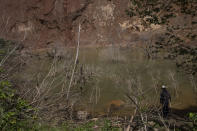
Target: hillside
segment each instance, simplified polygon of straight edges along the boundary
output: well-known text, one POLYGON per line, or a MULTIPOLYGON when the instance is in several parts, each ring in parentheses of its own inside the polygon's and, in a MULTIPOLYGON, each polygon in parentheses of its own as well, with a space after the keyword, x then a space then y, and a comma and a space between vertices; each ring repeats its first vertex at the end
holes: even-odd
POLYGON ((62 46, 69 45, 74 45, 76 40, 76 35, 79 22, 82 24, 81 41, 81 45, 108 45, 116 43, 122 44, 126 44, 137 38, 130 37, 130 32, 125 30, 130 27, 129 22, 129 18, 126 14, 125 11, 129 4, 129 0, 124 0, 123 2, 118 0, 111 1, 109 0, 95 0, 97 1, 89 0, 28 0, 30 1, 22 0, 17 1, 7 0, 0 0, 0 12, 2 19, 0 22, 1 27, 1 31, 0 36, 6 38, 18 41, 22 41, 26 47, 43 48, 52 45, 58 45, 62 46))
POLYGON ((99 130, 103 131, 107 130, 177 130, 197 130, 197 125, 196 121, 197 115, 197 21, 197 2, 194 0, 189 1, 185 0, 169 0, 165 1, 161 0, 0 0, 0 106, 0 130, 18 130, 23 129, 48 130, 53 127, 56 130, 99 130), (167 115, 164 117, 164 103, 162 106, 160 92, 164 91, 163 86, 169 93, 167 99, 167 115))

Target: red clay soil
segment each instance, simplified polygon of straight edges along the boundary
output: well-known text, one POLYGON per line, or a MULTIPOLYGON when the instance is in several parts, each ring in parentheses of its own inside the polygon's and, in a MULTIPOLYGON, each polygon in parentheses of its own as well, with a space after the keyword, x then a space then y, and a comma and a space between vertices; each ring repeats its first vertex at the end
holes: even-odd
MULTIPOLYGON (((67 46, 75 46, 77 41, 78 26, 80 22, 82 26, 80 41, 80 45, 97 46, 118 44, 119 45, 137 44, 145 42, 152 38, 153 33, 149 31, 145 31, 141 24, 134 20, 134 19, 127 16, 125 10, 129 8, 130 4, 130 0, 0 0, 0 38, 3 38, 16 41, 23 44, 26 48, 32 49, 49 48, 53 47, 57 48, 61 48, 67 46)), ((174 23, 180 23, 184 24, 184 17, 181 17, 181 21, 180 18, 175 19, 174 23)), ((155 32, 158 34, 162 33, 162 28, 160 28, 155 32)), ((192 45, 196 45, 196 41, 194 41, 192 45)))
POLYGON ((55 0, 0 0, 0 37, 12 40, 23 43, 26 47, 36 49, 41 48, 45 48, 49 46, 56 46, 75 45, 77 36, 78 24, 81 23, 82 25, 81 38, 81 44, 84 45, 107 44, 114 44, 114 41, 121 43, 126 43, 130 41, 130 38, 122 38, 120 35, 121 32, 120 23, 128 19, 125 12, 128 6, 129 0, 119 1, 121 0, 55 0))

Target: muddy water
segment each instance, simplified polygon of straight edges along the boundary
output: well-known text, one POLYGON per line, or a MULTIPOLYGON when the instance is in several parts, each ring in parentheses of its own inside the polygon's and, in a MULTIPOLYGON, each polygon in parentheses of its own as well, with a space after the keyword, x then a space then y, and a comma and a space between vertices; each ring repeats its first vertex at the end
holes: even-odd
MULTIPOLYGON (((126 93, 140 95, 146 96, 141 98, 143 105, 159 105, 159 94, 161 90, 160 88, 161 84, 167 85, 169 91, 172 97, 172 107, 178 109, 183 109, 191 107, 197 107, 197 95, 194 90, 197 83, 195 79, 192 84, 189 76, 177 70, 174 62, 169 60, 157 59, 155 60, 147 59, 144 54, 143 49, 139 48, 113 47, 106 47, 104 48, 81 48, 79 54, 79 63, 84 65, 87 71, 92 72, 94 77, 93 82, 86 87, 86 91, 81 95, 80 106, 80 110, 86 110, 97 113, 104 113, 109 112, 109 108, 111 104, 113 104, 118 107, 116 111, 123 114, 128 114, 133 108, 131 103, 125 95, 126 93), (132 89, 132 81, 136 79, 138 88, 137 89, 132 89)), ((51 65, 52 61, 46 57, 42 57, 41 59, 33 59, 27 67, 19 74, 16 76, 20 79, 26 80, 27 76, 33 83, 33 75, 37 72, 44 73, 46 74, 48 67, 51 65)), ((57 83, 62 80, 58 79, 57 78, 56 83, 57 83)), ((69 54, 74 57, 74 53, 69 54)), ((70 64, 73 65, 72 61, 70 64)))
MULTIPOLYGON (((189 76, 179 71, 176 67, 174 61, 160 59, 154 60, 146 59, 143 52, 143 49, 139 48, 119 48, 110 47, 106 48, 102 48, 92 49, 84 48, 80 50, 80 61, 85 64, 89 67, 93 67, 97 75, 97 84, 89 89, 94 90, 92 100, 94 104, 94 110, 99 110, 108 111, 109 105, 115 101, 117 101, 117 107, 119 102, 121 101, 125 102, 124 107, 128 106, 129 101, 127 97, 125 97, 125 93, 129 92, 129 86, 128 81, 134 78, 137 78, 141 89, 146 97, 142 102, 146 103, 159 105, 159 101, 160 85, 163 84, 167 85, 169 91, 172 97, 172 108, 183 109, 193 107, 197 107, 197 93, 193 90, 195 90, 195 86, 194 86, 197 82, 194 80, 193 85, 189 76)), ((131 93, 139 93, 134 90, 131 91, 131 93)))

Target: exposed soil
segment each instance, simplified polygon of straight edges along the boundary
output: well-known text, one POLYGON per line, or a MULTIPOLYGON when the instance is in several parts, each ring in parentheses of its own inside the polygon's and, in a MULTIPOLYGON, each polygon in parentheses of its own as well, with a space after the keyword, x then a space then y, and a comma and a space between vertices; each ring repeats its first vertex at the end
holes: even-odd
POLYGON ((25 47, 32 48, 44 48, 52 46, 56 46, 75 45, 77 31, 78 29, 78 24, 81 23, 82 25, 81 38, 81 45, 92 45, 99 44, 106 45, 117 43, 124 44, 136 39, 138 37, 135 33, 133 38, 129 37, 131 32, 128 32, 127 28, 129 28, 129 17, 126 15, 125 10, 128 6, 129 0, 120 1, 118 0, 111 1, 107 0, 74 0, 28 0, 30 1, 22 0, 15 1, 9 0, 0 0, 0 9, 1 19, 0 23, 1 29, 0 35, 1 37, 13 40, 24 43, 25 47))

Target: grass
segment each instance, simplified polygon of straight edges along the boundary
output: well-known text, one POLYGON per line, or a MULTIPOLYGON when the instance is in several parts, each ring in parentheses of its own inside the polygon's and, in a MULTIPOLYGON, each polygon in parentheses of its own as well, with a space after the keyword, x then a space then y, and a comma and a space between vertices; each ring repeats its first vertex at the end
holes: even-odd
POLYGON ((95 121, 90 121, 82 123, 77 124, 77 123, 74 122, 74 124, 69 123, 65 122, 65 123, 59 126, 55 126, 53 127, 45 125, 39 125, 38 123, 37 127, 34 128, 34 130, 45 131, 93 131, 97 130, 102 131, 122 131, 122 128, 118 127, 114 127, 112 124, 112 121, 105 119, 101 119, 103 120, 95 121))

